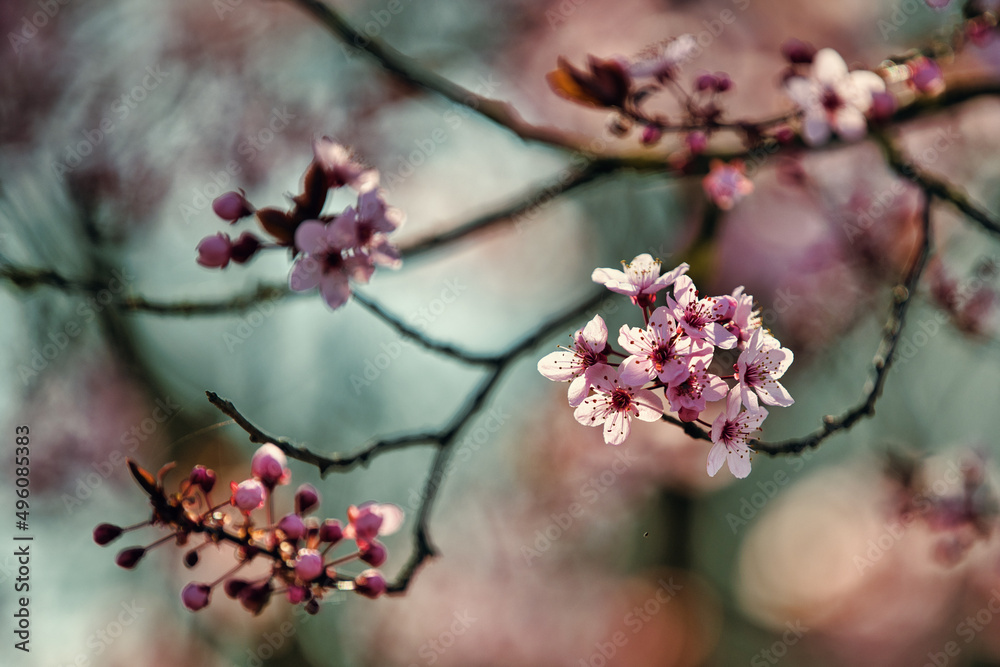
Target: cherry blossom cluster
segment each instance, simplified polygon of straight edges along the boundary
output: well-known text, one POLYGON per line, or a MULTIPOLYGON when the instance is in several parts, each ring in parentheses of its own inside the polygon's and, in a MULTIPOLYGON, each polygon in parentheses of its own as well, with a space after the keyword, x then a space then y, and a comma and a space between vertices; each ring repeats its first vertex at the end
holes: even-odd
POLYGON ((619 270, 604 268, 594 270, 592 280, 628 297, 642 312, 644 327, 621 326, 618 338, 621 351, 609 344, 607 326, 599 314, 573 335, 573 345, 547 355, 538 362, 538 371, 549 380, 569 382, 568 400, 577 421, 587 426, 602 426, 606 444, 621 445, 629 437, 632 418, 650 422, 662 419, 664 412, 664 400, 681 421, 698 423, 710 430, 713 446, 708 455, 708 474, 714 476, 726 461, 732 473, 741 479, 750 473, 750 442, 769 412, 761 405, 789 407, 794 401, 779 380, 793 361, 793 353, 763 328, 758 311, 753 308, 753 298, 738 287, 732 294, 701 298, 687 272, 686 262, 661 276, 660 262, 643 253, 619 270), (724 401, 722 411, 711 424, 700 419, 710 402, 724 401), (720 351, 727 351, 733 373, 718 375, 719 369, 726 364, 720 351), (658 294, 666 289, 664 305, 658 305, 658 294))
POLYGON ((328 306, 335 310, 350 300, 351 282, 367 284, 378 265, 396 269, 401 265, 401 255, 388 237, 405 221, 400 211, 388 205, 380 188, 378 172, 365 167, 353 157, 348 149, 325 137, 314 142, 314 159, 305 173, 302 193, 292 198, 292 207, 288 210, 273 208, 255 209, 242 191, 225 193, 214 200, 213 211, 221 218, 233 224, 252 216, 274 241, 267 244, 251 232, 245 232, 234 242, 226 232, 207 237, 197 245, 198 263, 209 268, 225 268, 231 261, 240 264, 247 262, 264 248, 287 248, 295 260, 289 276, 289 286, 294 291, 307 291, 317 287, 328 306), (322 214, 330 192, 346 186, 358 193, 356 203, 335 214, 322 214))
POLYGON ((346 526, 336 519, 321 520, 308 515, 320 505, 319 491, 307 483, 300 486, 294 496, 294 512, 275 519, 273 496, 275 488, 291 481, 286 459, 279 446, 264 444, 252 457, 250 478, 230 483, 229 498, 212 500, 218 476, 212 470, 198 464, 179 485, 178 491, 169 494, 164 488, 164 477, 175 465, 164 466, 155 477, 129 458, 128 465, 134 478, 149 496, 153 515, 147 520, 127 528, 103 522, 94 529, 94 541, 104 547, 126 532, 149 525, 166 528, 170 534, 146 546, 126 547, 115 556, 117 565, 132 570, 153 547, 172 541, 178 546, 188 546, 192 541, 199 542, 187 550, 183 558, 188 568, 198 565, 201 550, 209 546, 231 545, 237 565, 211 583, 191 582, 182 589, 181 600, 186 608, 196 611, 208 606, 214 588, 221 583, 226 594, 256 616, 275 594, 284 594, 291 604, 302 604, 309 614, 318 613, 321 600, 333 591, 349 590, 374 599, 387 591, 386 580, 376 568, 387 560, 387 548, 376 538, 397 531, 403 520, 403 511, 391 504, 366 503, 348 508, 346 526), (255 562, 268 562, 268 572, 256 577, 242 578, 233 575, 255 562), (358 560, 370 567, 355 575, 348 574, 342 567, 358 560), (353 541, 351 552, 334 558, 331 553, 335 547, 353 541))

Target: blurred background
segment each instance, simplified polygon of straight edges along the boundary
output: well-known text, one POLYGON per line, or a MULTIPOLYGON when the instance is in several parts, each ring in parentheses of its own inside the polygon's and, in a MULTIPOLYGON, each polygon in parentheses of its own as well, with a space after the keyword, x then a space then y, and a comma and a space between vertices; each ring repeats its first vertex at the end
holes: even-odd
MULTIPOLYGON (((154 471, 168 461, 214 467, 223 483, 246 478, 254 445, 205 400, 206 389, 228 398, 257 425, 321 452, 352 452, 378 438, 442 427, 484 375, 412 344, 355 302, 332 314, 315 293, 256 305, 243 312, 191 317, 128 312, 107 305, 124 293, 167 302, 223 298, 287 280, 288 258, 276 252, 219 272, 195 264, 198 240, 226 228, 210 211, 213 197, 239 186, 258 206, 282 206, 312 158, 310 140, 325 134, 353 147, 389 184, 387 199, 408 217, 396 240, 403 246, 498 208, 561 173, 573 156, 517 137, 473 113, 399 83, 361 53, 342 45, 293 2, 273 0, 4 0, 0 9, 0 258, 5 264, 53 270, 93 285, 91 293, 5 282, 0 290, 2 473, 3 539, 13 535, 13 428, 28 424, 31 432, 31 654, 12 649, 14 549, 0 547, 4 665, 456 665, 822 665, 1000 665, 1000 545, 995 535, 996 406, 1000 403, 995 297, 998 243, 943 205, 934 206, 935 254, 908 320, 897 360, 875 416, 800 457, 756 458, 749 479, 705 475, 708 443, 692 441, 671 425, 641 423, 621 449, 603 445, 600 432, 575 423, 562 386, 539 377, 534 364, 567 337, 556 335, 506 372, 488 404, 463 432, 431 516, 431 536, 443 555, 425 564, 404 597, 335 597, 313 618, 277 598, 256 618, 220 594, 198 614, 183 609, 178 594, 188 580, 209 581, 232 562, 224 549, 187 571, 176 547, 157 548, 132 572, 113 564, 119 546, 150 543, 161 534, 149 528, 103 550, 91 541, 95 524, 141 522, 148 505, 120 460, 128 455, 154 471)), ((915 245, 920 193, 897 183, 876 146, 865 142, 805 154, 786 150, 751 166, 755 192, 721 217, 702 256, 683 254, 707 209, 700 178, 622 172, 541 204, 524 217, 408 260, 399 272, 379 271, 364 293, 430 337, 479 352, 498 352, 595 291, 589 273, 648 251, 670 267, 689 260, 700 288, 717 295, 744 284, 761 304, 763 320, 797 357, 784 381, 797 403, 771 413, 764 435, 773 441, 805 434, 861 398, 891 296, 915 245)), ((630 55, 664 38, 693 32, 703 47, 683 72, 726 71, 736 83, 726 110, 732 117, 766 117, 792 108, 781 92, 781 43, 793 37, 837 49, 852 66, 869 67, 930 39, 960 18, 957 2, 937 11, 920 2, 724 0, 699 2, 374 0, 336 3, 353 25, 475 92, 512 103, 527 120, 590 135, 608 150, 639 150, 636 136, 610 137, 607 115, 557 98, 544 82, 558 57, 630 55)), ((1000 104, 985 95, 899 126, 900 140, 920 166, 960 184, 989 210, 1000 209, 1000 104)), ((416 448, 383 455, 362 469, 321 479, 313 468, 291 460, 293 482, 318 486, 324 515, 343 519, 349 503, 394 501, 408 513, 403 530, 388 538, 390 579, 406 560, 432 450, 416 448)), ((944 66, 946 77, 1000 77, 997 41, 971 47, 944 66)), ((598 309, 612 332, 638 316, 624 297, 606 299, 598 309)), ((652 155, 677 147, 670 137, 652 155)))

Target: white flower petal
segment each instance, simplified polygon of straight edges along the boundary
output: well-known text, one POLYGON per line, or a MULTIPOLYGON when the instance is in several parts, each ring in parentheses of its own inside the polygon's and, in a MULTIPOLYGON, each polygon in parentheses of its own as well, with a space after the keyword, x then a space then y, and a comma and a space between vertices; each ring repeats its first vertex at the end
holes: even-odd
POLYGON ((830 134, 830 127, 825 113, 807 111, 803 124, 802 135, 805 142, 811 146, 819 146, 825 144, 829 140, 830 134))
POLYGON ((727 451, 726 455, 726 459, 730 470, 735 477, 741 479, 746 478, 749 474, 751 470, 750 450, 743 448, 735 448, 727 451))
POLYGON ((582 371, 582 362, 576 354, 563 350, 550 353, 538 361, 537 368, 540 374, 552 381, 568 381, 579 375, 582 371))
POLYGON ((811 72, 812 78, 822 83, 833 84, 847 76, 848 70, 846 63, 836 50, 829 48, 824 48, 817 52, 814 58, 811 72))
POLYGON ((723 443, 719 442, 714 445, 708 454, 707 465, 707 471, 710 476, 714 477, 721 468, 727 457, 727 448, 723 443))
POLYGON ((630 433, 630 420, 627 414, 622 411, 613 411, 604 424, 604 439, 607 444, 615 445, 619 445, 625 442, 630 433))
POLYGON ((837 132, 842 138, 848 141, 856 141, 864 137, 867 131, 867 123, 862 111, 855 107, 849 106, 844 106, 837 110, 835 117, 835 121, 837 132))

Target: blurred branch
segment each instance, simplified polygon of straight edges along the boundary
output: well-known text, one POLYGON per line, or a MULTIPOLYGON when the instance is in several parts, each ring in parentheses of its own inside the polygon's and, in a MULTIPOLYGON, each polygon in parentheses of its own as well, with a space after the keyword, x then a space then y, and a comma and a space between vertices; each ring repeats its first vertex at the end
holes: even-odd
MULTIPOLYGON (((606 293, 601 290, 563 313, 548 320, 501 353, 492 357, 474 355, 456 350, 460 356, 477 359, 474 363, 490 366, 490 370, 472 397, 455 414, 449 424, 435 432, 422 431, 378 441, 351 455, 336 454, 325 456, 295 445, 286 439, 266 433, 241 414, 233 404, 210 391, 206 393, 211 403, 222 412, 233 419, 248 435, 251 442, 262 444, 270 442, 278 446, 291 458, 316 466, 323 477, 331 470, 344 471, 366 464, 375 457, 386 452, 418 445, 432 445, 438 447, 425 483, 414 532, 415 549, 396 581, 390 584, 389 591, 395 593, 404 592, 420 566, 429 558, 438 554, 431 540, 428 523, 431 509, 439 487, 444 479, 446 466, 458 436, 470 421, 483 409, 503 374, 515 361, 552 335, 576 320, 606 297, 606 293)), ((395 327, 406 326, 389 316, 383 319, 395 327)))
POLYGON ((749 444, 756 451, 772 455, 799 453, 808 448, 814 448, 833 434, 850 429, 860 419, 874 415, 876 403, 881 394, 895 355, 896 348, 900 339, 906 316, 931 251, 931 208, 935 193, 925 190, 925 200, 922 213, 922 240, 902 282, 893 289, 893 307, 884 328, 884 333, 872 362, 874 377, 868 384, 865 397, 858 405, 838 417, 830 415, 824 417, 822 427, 808 436, 777 443, 754 441, 749 444))
POLYGON ((991 233, 1000 235, 1000 222, 980 205, 976 203, 961 189, 941 178, 922 170, 906 157, 898 146, 886 134, 876 133, 875 138, 882 148, 888 163, 898 174, 911 181, 926 192, 952 204, 962 213, 991 233))
POLYGON ((533 125, 525 121, 512 105, 477 94, 423 67, 416 61, 375 38, 360 33, 335 10, 318 0, 290 0, 309 13, 338 37, 348 48, 360 50, 371 56, 387 71, 409 85, 441 96, 455 103, 466 107, 512 132, 525 141, 538 142, 566 150, 579 151, 585 138, 575 139, 566 132, 551 128, 533 125))

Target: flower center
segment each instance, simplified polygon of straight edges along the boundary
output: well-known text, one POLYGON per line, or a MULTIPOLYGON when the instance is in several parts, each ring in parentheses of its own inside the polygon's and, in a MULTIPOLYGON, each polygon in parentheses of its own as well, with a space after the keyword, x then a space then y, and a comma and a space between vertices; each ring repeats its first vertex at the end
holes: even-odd
POLYGON ((832 112, 843 106, 843 102, 834 90, 828 87, 824 91, 821 97, 821 104, 827 111, 832 112))
POLYGON ((632 403, 632 397, 629 392, 620 388, 616 388, 611 395, 611 403, 616 411, 621 412, 630 408, 632 403))

